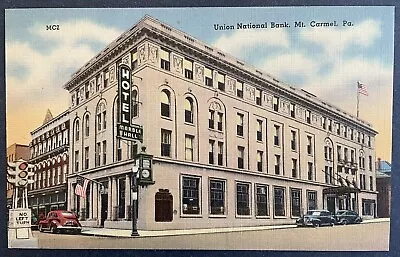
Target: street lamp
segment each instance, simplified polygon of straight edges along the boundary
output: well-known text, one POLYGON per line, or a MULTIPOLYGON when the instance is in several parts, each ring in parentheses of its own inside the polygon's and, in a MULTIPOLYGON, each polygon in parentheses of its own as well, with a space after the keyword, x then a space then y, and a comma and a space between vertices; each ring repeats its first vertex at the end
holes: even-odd
POLYGON ((132 169, 132 187, 131 185, 132 193, 132 229, 131 236, 140 236, 137 230, 137 215, 136 217, 138 206, 138 188, 139 190, 138 182, 139 174, 138 170, 138 166, 133 166, 132 169))

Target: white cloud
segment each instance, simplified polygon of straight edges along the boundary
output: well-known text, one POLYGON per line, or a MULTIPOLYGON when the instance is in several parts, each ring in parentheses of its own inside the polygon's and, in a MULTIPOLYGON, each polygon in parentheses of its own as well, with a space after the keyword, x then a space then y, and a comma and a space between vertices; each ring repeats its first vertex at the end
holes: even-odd
POLYGON ((319 65, 319 62, 310 58, 299 52, 294 52, 292 53, 287 53, 269 58, 264 62, 260 65, 262 66, 264 71, 268 73, 278 77, 283 78, 287 75, 300 75, 304 77, 308 77, 313 76, 318 69, 319 65))
POLYGON ((380 21, 370 20, 366 20, 358 24, 353 25, 355 26, 349 27, 333 27, 310 27, 305 29, 301 31, 300 35, 303 40, 318 44, 331 56, 341 54, 346 47, 352 46, 356 46, 367 47, 372 45, 375 40, 381 36, 380 25, 380 21))
POLYGON ((250 51, 256 47, 277 46, 285 48, 289 47, 289 38, 288 33, 283 30, 274 30, 266 29, 262 30, 253 29, 249 30, 236 30, 230 35, 224 35, 219 38, 213 45, 218 48, 235 56, 243 56, 243 52, 250 51))
POLYGON ((62 88, 71 75, 71 71, 76 70, 97 54, 94 50, 92 44, 105 45, 113 40, 123 32, 116 29, 102 26, 87 20, 77 20, 72 22, 60 23, 60 31, 44 31, 45 24, 36 24, 29 30, 32 35, 29 42, 12 41, 6 40, 6 81, 7 103, 7 140, 9 144, 16 142, 21 143, 28 143, 30 139, 29 132, 40 125, 48 108, 56 115, 67 109, 69 100, 68 92, 62 88), (50 50, 40 51, 35 47, 38 37, 46 42, 52 41, 50 50), (29 123, 35 126, 21 126, 20 119, 29 112, 29 123), (23 73, 10 72, 12 67, 22 67, 23 73))
POLYGON ((115 28, 110 28, 110 27, 101 25, 89 20, 72 20, 67 22, 60 22, 59 30, 49 31, 44 28, 46 28, 45 24, 35 24, 30 30, 32 34, 40 36, 42 39, 51 40, 58 42, 61 42, 66 45, 72 45, 78 43, 82 43, 83 41, 96 42, 107 44, 117 38, 122 32, 115 28))

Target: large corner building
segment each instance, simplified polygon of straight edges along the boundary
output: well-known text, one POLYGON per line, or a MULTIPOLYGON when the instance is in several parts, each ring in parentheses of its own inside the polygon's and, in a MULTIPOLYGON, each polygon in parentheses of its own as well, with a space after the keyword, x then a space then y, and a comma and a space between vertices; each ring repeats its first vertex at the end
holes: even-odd
POLYGON ((154 155, 153 174, 155 184, 139 188, 138 228, 148 230, 217 227, 248 226, 291 223, 308 209, 350 209, 358 211, 365 218, 372 218, 376 215, 375 146, 376 131, 367 123, 306 91, 284 84, 278 79, 151 17, 146 16, 78 70, 63 87, 70 92, 69 119, 71 123, 69 156, 68 193, 68 209, 80 212, 83 225, 122 228, 131 228, 131 173, 135 155, 141 147, 140 142, 122 140, 117 137, 118 107, 118 68, 122 63, 132 68, 132 123, 143 126, 143 144, 147 146, 147 153, 154 155), (85 199, 74 194, 78 175, 97 181, 89 183, 85 199))

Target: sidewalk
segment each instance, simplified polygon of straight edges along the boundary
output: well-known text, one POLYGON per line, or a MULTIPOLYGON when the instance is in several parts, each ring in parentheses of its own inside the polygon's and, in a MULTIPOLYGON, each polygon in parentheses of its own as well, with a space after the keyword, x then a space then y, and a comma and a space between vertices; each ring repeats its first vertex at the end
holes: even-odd
MULTIPOLYGON (((143 230, 138 230, 140 237, 158 237, 180 235, 193 235, 197 234, 220 233, 236 232, 251 231, 266 230, 281 229, 294 228, 297 226, 293 224, 294 225, 273 225, 265 226, 243 227, 216 228, 215 228, 178 230, 147 231, 143 230)), ((125 229, 96 228, 84 227, 81 233, 83 235, 91 236, 114 237, 131 237, 131 230, 125 229)), ((373 223, 384 222, 388 222, 391 220, 388 218, 376 218, 378 219, 364 220, 361 224, 373 223)))

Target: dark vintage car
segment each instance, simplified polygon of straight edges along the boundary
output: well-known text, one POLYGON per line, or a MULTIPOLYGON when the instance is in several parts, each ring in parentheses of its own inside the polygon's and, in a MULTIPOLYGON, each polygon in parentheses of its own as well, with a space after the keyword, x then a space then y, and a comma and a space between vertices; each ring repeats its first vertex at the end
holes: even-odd
POLYGON ((46 219, 39 222, 39 224, 38 228, 40 232, 42 232, 46 230, 51 232, 54 233, 63 232, 67 232, 80 233, 82 229, 82 227, 78 220, 78 219, 75 213, 69 211, 61 210, 58 210, 54 211, 50 211, 47 215, 46 219))
POLYGON ((308 226, 317 227, 327 225, 332 226, 336 223, 334 218, 329 211, 325 210, 310 210, 304 215, 300 218, 296 220, 297 227, 298 226, 308 226))
POLYGON ((362 222, 362 217, 360 217, 358 213, 350 210, 340 210, 335 213, 336 224, 348 225, 346 224, 357 224, 362 222))

